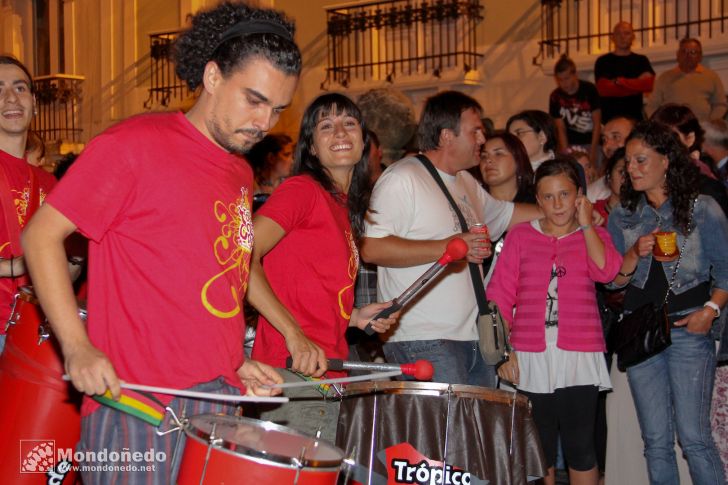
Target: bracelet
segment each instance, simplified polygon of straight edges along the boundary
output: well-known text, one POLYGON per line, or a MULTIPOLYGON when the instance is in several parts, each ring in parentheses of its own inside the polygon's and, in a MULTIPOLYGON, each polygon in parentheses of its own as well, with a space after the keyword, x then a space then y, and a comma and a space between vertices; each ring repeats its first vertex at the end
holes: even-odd
POLYGON ((580 230, 585 231, 593 226, 590 224, 586 225, 580 225, 580 230))
POLYGON ((620 271, 617 274, 623 277, 630 277, 634 275, 636 271, 636 266, 632 271, 628 273, 624 273, 620 271))
POLYGON ((708 301, 704 303, 704 308, 708 308, 712 309, 715 315, 714 319, 715 318, 719 318, 721 313, 720 307, 715 303, 712 301, 708 301))
POLYGON ((13 279, 15 278, 14 271, 14 258, 15 257, 11 256, 10 261, 10 278, 13 279))

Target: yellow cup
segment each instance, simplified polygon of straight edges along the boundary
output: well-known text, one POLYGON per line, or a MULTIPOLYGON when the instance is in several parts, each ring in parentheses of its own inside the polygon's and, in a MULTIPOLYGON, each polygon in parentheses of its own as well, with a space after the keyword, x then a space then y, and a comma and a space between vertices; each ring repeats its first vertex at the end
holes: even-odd
POLYGON ((657 232, 654 234, 656 243, 653 249, 653 256, 659 261, 670 261, 678 257, 679 251, 677 245, 677 233, 674 231, 665 231, 663 232, 657 232))

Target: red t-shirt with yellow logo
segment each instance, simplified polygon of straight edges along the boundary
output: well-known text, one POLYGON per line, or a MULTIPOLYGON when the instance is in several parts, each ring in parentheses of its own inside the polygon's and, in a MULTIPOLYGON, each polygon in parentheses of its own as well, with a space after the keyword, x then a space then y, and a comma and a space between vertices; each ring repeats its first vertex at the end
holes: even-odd
MULTIPOLYGON (((348 217, 348 209, 310 177, 303 175, 291 177, 278 187, 256 214, 270 218, 283 228, 286 234, 263 259, 263 268, 275 294, 296 319, 306 336, 320 346, 328 358, 347 359, 348 347, 345 336, 353 307, 354 287, 359 261, 348 217)), ((283 336, 264 318, 260 316, 252 356, 253 358, 277 367, 285 367, 285 361, 289 354, 283 336)), ((344 375, 329 371, 329 377, 344 375)))
MULTIPOLYGON (((27 212, 29 204, 31 189, 30 174, 31 170, 35 175, 39 190, 41 204, 57 180, 49 173, 39 168, 28 165, 24 159, 17 158, 5 152, 0 150, 0 168, 3 172, 9 186, 13 207, 9 209, 2 203, 5 199, 0 199, 0 204, 4 213, 0 215, 0 258, 5 259, 22 255, 22 247, 11 248, 10 235, 7 221, 14 224, 16 220, 20 232, 28 221, 27 212)), ((5 333, 5 324, 10 314, 14 294, 19 286, 28 285, 30 280, 25 276, 21 276, 14 279, 9 278, 0 278, 0 333, 5 333)), ((4 183, 0 185, 0 190, 5 190, 4 183)))
MULTIPOLYGON (((68 217, 89 240, 88 330, 91 341, 110 358, 120 378, 128 382, 183 389, 221 377, 237 387, 243 387, 235 372, 243 363, 244 322, 241 304, 247 285, 252 244, 251 198, 252 172, 245 160, 225 151, 205 137, 181 113, 141 115, 121 123, 93 139, 46 202, 68 217)), ((86 399, 84 415, 96 407, 86 399)), ((172 396, 158 396, 166 404, 172 396)))

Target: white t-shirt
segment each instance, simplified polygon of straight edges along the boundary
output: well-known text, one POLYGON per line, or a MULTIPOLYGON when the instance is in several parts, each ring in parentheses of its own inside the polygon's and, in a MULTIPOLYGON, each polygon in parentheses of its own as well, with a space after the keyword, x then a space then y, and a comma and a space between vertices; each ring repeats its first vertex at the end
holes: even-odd
MULTIPOLYGON (((415 240, 440 240, 462 232, 458 219, 438 185, 420 161, 413 157, 408 157, 390 166, 379 179, 374 187, 365 229, 365 237, 376 238, 391 236, 415 240)), ((433 282, 408 304, 401 316, 396 330, 388 341, 432 340, 436 339, 465 340, 477 340, 476 318, 477 306, 467 262, 450 263, 433 282)), ((490 232, 490 237, 495 241, 506 230, 513 214, 514 203, 493 199, 467 171, 460 171, 455 177, 439 170, 440 175, 469 225, 484 221, 490 232)), ((417 266, 402 268, 378 267, 378 295, 381 301, 388 301, 400 295, 435 262, 417 266)))

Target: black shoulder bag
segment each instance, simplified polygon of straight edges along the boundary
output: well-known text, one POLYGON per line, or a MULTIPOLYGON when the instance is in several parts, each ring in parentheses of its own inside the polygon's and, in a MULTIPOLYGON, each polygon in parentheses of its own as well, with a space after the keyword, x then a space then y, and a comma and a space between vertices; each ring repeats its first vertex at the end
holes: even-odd
POLYGON ((680 263, 691 230, 692 218, 695 202, 692 203, 688 231, 681 247, 679 256, 672 274, 666 294, 660 307, 658 307, 652 302, 644 304, 627 315, 623 316, 616 326, 615 349, 617 356, 617 363, 619 370, 624 372, 627 368, 638 364, 660 353, 671 345, 671 327, 667 312, 667 305, 670 292, 673 288, 680 263))
MULTIPOLYGON (((496 304, 487 300, 483 280, 477 264, 468 263, 469 268, 479 312, 477 323, 479 335, 479 348, 486 364, 500 366, 508 360, 510 352, 510 347, 508 343, 508 331, 505 323, 496 304)), ((458 219, 463 232, 469 232, 468 224, 431 161, 425 156, 420 154, 416 157, 425 167, 439 186, 449 202, 458 219)))

